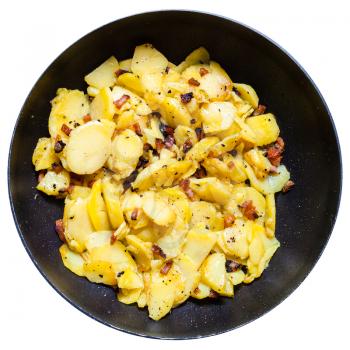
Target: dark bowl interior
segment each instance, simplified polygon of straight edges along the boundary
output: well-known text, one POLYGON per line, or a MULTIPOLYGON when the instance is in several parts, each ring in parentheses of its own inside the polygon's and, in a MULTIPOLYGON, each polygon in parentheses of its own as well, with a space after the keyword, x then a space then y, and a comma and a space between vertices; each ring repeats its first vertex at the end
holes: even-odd
POLYGON ((20 236, 35 265, 52 286, 67 300, 83 312, 103 323, 117 329, 139 335, 160 338, 192 338, 213 335, 233 329, 255 319, 273 308, 289 295, 304 279, 317 261, 329 238, 336 218, 341 193, 341 158, 336 132, 328 109, 318 90, 303 69, 284 51, 264 36, 242 25, 227 19, 207 14, 181 11, 163 11, 137 15, 119 20, 104 26, 85 36, 66 50, 51 64, 32 89, 20 113, 13 137, 9 159, 9 190, 13 213, 20 236), (214 60, 222 64, 234 81, 250 83, 256 90, 262 102, 277 116, 282 135, 287 145, 284 161, 297 185, 289 194, 277 196, 277 235, 281 245, 263 276, 252 284, 236 288, 235 297, 200 302, 191 299, 159 322, 155 322, 148 318, 147 311, 117 302, 114 292, 111 288, 93 284, 65 269, 61 261, 58 250, 60 243, 53 226, 54 219, 62 217, 63 203, 35 191, 37 179, 31 163, 32 152, 39 137, 48 135, 47 124, 51 101, 58 87, 77 88, 86 88, 83 77, 106 58, 113 54, 119 59, 131 57, 136 44, 151 42, 173 62, 178 63, 192 50, 200 46, 206 47, 214 60))

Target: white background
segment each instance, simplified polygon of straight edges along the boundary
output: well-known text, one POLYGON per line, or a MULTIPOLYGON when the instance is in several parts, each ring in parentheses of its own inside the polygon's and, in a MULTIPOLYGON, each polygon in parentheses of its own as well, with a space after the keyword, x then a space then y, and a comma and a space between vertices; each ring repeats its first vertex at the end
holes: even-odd
POLYGON ((1 141, 0 158, 1 201, 0 220, 1 225, 0 276, 0 349, 24 349, 57 349, 79 347, 86 350, 98 347, 118 348, 128 346, 132 348, 153 349, 198 348, 209 349, 227 346, 237 349, 290 349, 307 348, 312 349, 349 348, 349 327, 348 314, 350 310, 349 265, 349 251, 350 235, 348 213, 350 207, 349 176, 349 160, 350 138, 348 134, 349 104, 349 37, 350 33, 349 18, 350 12, 342 1, 232 1, 211 0, 141 1, 128 0, 124 1, 16 1, 2 2, 0 17, 0 90, 1 101, 0 118, 1 141), (67 47, 86 33, 106 23, 122 17, 140 12, 167 8, 187 8, 222 14, 254 27, 276 41, 299 61, 317 84, 328 104, 337 127, 343 152, 344 176, 342 203, 337 222, 327 248, 313 271, 297 290, 279 306, 258 320, 232 332, 209 338, 179 342, 145 339, 113 330, 85 316, 65 301, 50 287, 31 262, 21 243, 14 225, 8 202, 6 178, 8 149, 14 124, 20 109, 33 84, 46 67, 67 47))

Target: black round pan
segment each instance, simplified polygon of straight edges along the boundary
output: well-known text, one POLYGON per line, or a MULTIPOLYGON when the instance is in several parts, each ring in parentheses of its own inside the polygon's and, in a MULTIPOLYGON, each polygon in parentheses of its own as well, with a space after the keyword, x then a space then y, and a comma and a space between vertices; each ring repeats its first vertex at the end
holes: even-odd
POLYGON ((294 291, 312 269, 326 245, 335 222, 341 194, 341 157, 336 131, 329 111, 320 93, 305 71, 282 49, 259 33, 231 20, 203 13, 180 11, 161 11, 141 14, 115 21, 96 30, 79 40, 60 55, 49 67, 34 86, 21 111, 14 132, 10 150, 8 176, 11 205, 18 231, 30 257, 44 277, 66 300, 86 314, 107 325, 123 331, 143 336, 177 339, 203 337, 231 330, 255 319, 272 309, 294 291), (119 59, 131 57, 135 46, 146 42, 152 43, 173 62, 178 63, 192 50, 200 46, 206 47, 214 60, 222 64, 234 81, 250 83, 257 91, 261 101, 277 116, 282 136, 286 143, 284 162, 289 169, 296 184, 295 188, 287 194, 277 196, 277 236, 282 244, 262 277, 251 284, 236 288, 234 298, 222 298, 202 302, 191 299, 160 321, 155 322, 148 318, 147 311, 119 303, 112 289, 101 285, 93 284, 73 274, 63 266, 58 250, 60 243, 53 226, 54 220, 62 216, 63 203, 35 191, 37 179, 31 163, 31 156, 38 138, 48 134, 47 126, 51 100, 59 87, 85 89, 83 77, 104 60, 113 54, 119 59))

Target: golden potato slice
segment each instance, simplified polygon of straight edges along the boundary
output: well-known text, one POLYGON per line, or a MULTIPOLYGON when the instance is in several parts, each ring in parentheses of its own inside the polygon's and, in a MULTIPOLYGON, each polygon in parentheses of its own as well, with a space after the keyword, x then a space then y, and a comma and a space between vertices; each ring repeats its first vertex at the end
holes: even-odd
POLYGON ((175 130, 174 132, 174 136, 176 143, 178 147, 182 147, 184 143, 188 140, 190 140, 193 146, 198 141, 197 138, 195 131, 191 128, 183 125, 178 125, 175 130))
POLYGON ((92 174, 102 167, 111 153, 111 140, 103 124, 97 121, 91 121, 78 127, 71 132, 66 148, 67 163, 70 169, 77 174, 92 174))
POLYGON ((118 287, 124 289, 142 289, 144 286, 142 275, 136 272, 131 269, 127 268, 123 272, 120 277, 117 277, 118 287))
POLYGON ((254 148, 244 153, 244 158, 250 165, 253 169, 256 175, 259 179, 264 178, 268 175, 270 171, 272 166, 269 160, 264 155, 262 151, 256 148, 254 148))
POLYGON ((128 73, 121 74, 117 79, 118 84, 119 84, 136 93, 140 95, 143 95, 144 91, 143 85, 142 85, 141 81, 135 74, 127 72, 128 73))
POLYGON ((72 200, 66 199, 63 218, 65 233, 64 231, 65 236, 70 248, 79 253, 83 252, 86 248, 85 244, 86 240, 90 233, 94 230, 88 214, 87 207, 87 198, 77 198, 76 200, 72 200))
POLYGON ((138 302, 142 292, 142 288, 137 288, 139 289, 121 289, 117 294, 118 301, 128 305, 133 303, 138 302))
POLYGON ((107 261, 102 261, 95 260, 89 261, 84 263, 83 268, 84 275, 88 278, 89 281, 96 283, 101 283, 114 286, 117 284, 116 276, 115 272, 111 263, 107 261))
POLYGON ((226 272, 225 265, 226 259, 224 254, 220 253, 213 253, 206 258, 201 268, 202 278, 203 282, 205 283, 216 292, 220 293, 224 292, 226 281, 226 272))
POLYGON ((206 298, 210 296, 211 289, 209 286, 202 282, 200 282, 191 292, 191 296, 194 298, 198 299, 202 299, 206 298))
POLYGON ((179 125, 190 126, 192 117, 186 108, 179 99, 171 97, 166 97, 161 101, 160 107, 161 113, 167 124, 174 128, 175 128, 179 125))
POLYGON ((201 64, 209 62, 210 58, 208 51, 203 47, 199 47, 199 48, 195 50, 186 57, 185 61, 181 62, 176 68, 174 68, 177 72, 181 73, 182 72, 187 68, 195 64, 201 63, 201 64))
POLYGON ((162 54, 150 44, 145 44, 136 47, 134 53, 131 64, 131 71, 135 74, 141 76, 146 74, 150 74, 160 72, 164 72, 168 64, 168 61, 164 55, 162 54))
POLYGON ((119 65, 117 59, 113 56, 112 56, 104 62, 89 74, 85 76, 85 80, 88 85, 101 89, 105 87, 110 87, 116 84, 116 77, 115 72, 119 69, 119 65))
POLYGON ((237 285, 241 284, 244 280, 245 278, 245 274, 242 270, 238 270, 227 274, 228 278, 234 286, 237 285))
POLYGON ((112 119, 115 113, 115 105, 114 107, 111 91, 108 86, 104 88, 102 88, 93 100, 90 105, 90 114, 92 118, 96 120, 101 119, 113 120, 112 119))
POLYGON ((96 231, 98 232, 93 232, 91 233, 86 237, 85 244, 87 251, 90 252, 95 248, 110 244, 111 241, 112 231, 96 231))
POLYGON ((128 245, 128 250, 131 246, 133 248, 131 249, 133 256, 134 256, 138 266, 140 267, 141 271, 146 271, 150 269, 151 265, 151 260, 153 259, 153 255, 151 247, 153 245, 148 243, 150 242, 145 242, 135 235, 130 234, 126 236, 126 241, 128 245))
POLYGON ((131 70, 131 65, 132 59, 130 58, 128 59, 126 59, 119 62, 119 68, 123 70, 128 71, 130 72, 131 70))
POLYGON ((185 243, 183 249, 183 254, 190 258, 194 265, 196 269, 198 269, 216 242, 216 235, 211 232, 212 231, 206 230, 192 229, 187 234, 185 243))
POLYGON ((59 249, 64 266, 74 273, 78 275, 79 276, 84 276, 84 260, 81 256, 81 255, 74 252, 70 250, 68 246, 64 243, 59 249))
POLYGON ((239 92, 240 97, 246 101, 255 109, 257 108, 259 103, 259 99, 255 91, 250 85, 239 83, 234 83, 233 85, 235 89, 239 92))
POLYGON ((210 151, 210 147, 217 143, 220 140, 216 137, 205 137, 193 146, 186 154, 186 155, 185 159, 199 162, 205 159, 208 155, 210 151))
POLYGON ((276 211, 275 198, 274 194, 270 194, 266 195, 266 209, 265 224, 266 234, 268 238, 273 238, 275 234, 276 218, 276 211))
POLYGON ((230 187, 214 177, 207 177, 200 179, 191 179, 190 184, 190 188, 202 199, 209 202, 213 202, 218 203, 224 205, 230 200, 231 194, 230 187))
POLYGON ((50 138, 39 138, 39 139, 36 146, 32 156, 32 162, 35 167, 36 172, 37 171, 47 169, 51 167, 53 163, 58 162, 59 158, 58 157, 54 151, 51 140, 50 138))
POLYGON ((88 211, 90 219, 96 231, 103 231, 111 229, 108 217, 106 205, 102 196, 102 190, 101 179, 95 181, 92 187, 91 193, 88 199, 87 206, 88 211))
POLYGON ((194 201, 189 203, 192 215, 191 216, 190 227, 192 228, 199 224, 203 224, 204 226, 208 226, 210 230, 213 230, 215 226, 217 218, 217 212, 215 206, 211 203, 204 201, 194 201))
POLYGON ((205 133, 214 133, 226 130, 231 126, 235 118, 236 114, 236 109, 231 102, 213 102, 203 106, 200 110, 200 114, 203 124, 203 129, 205 133))
POLYGON ((255 146, 261 146, 269 144, 273 142, 278 138, 280 131, 274 115, 270 113, 266 114, 251 117, 246 119, 246 123, 251 129, 255 135, 255 146))

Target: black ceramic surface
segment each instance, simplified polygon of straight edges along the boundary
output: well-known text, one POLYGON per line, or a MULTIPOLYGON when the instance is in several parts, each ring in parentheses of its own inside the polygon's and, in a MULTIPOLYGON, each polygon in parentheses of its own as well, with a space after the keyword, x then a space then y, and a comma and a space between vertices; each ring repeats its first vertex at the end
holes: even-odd
POLYGON ((341 158, 336 132, 328 109, 316 87, 298 64, 280 48, 259 33, 233 21, 207 14, 181 11, 163 11, 142 14, 122 19, 106 25, 82 38, 65 51, 51 64, 32 89, 22 109, 14 132, 9 159, 9 190, 13 213, 21 239, 36 266, 52 286, 66 299, 83 312, 101 322, 120 330, 140 335, 161 338, 191 338, 213 335, 233 329, 255 319, 273 308, 291 293, 303 280, 313 267, 325 246, 333 228, 339 204, 341 187, 341 158), (178 63, 192 50, 200 46, 206 47, 214 60, 222 64, 234 81, 250 83, 256 90, 261 100, 277 116, 282 135, 287 145, 284 161, 297 185, 289 194, 277 196, 277 235, 281 245, 263 276, 252 284, 236 288, 234 299, 226 298, 201 302, 191 299, 159 322, 155 322, 148 318, 147 311, 117 302, 113 289, 91 283, 65 269, 61 261, 58 250, 60 243, 53 226, 54 220, 62 216, 63 203, 35 191, 37 179, 31 163, 32 152, 39 137, 48 135, 47 124, 51 101, 58 87, 85 89, 83 77, 104 60, 113 54, 119 59, 131 57, 135 46, 146 42, 152 43, 173 62, 178 63))

